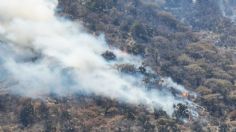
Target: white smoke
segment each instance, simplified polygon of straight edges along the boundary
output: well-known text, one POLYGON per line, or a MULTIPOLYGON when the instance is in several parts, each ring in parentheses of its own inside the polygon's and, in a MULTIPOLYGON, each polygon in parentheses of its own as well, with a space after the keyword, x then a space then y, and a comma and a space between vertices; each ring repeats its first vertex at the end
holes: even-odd
POLYGON ((189 92, 181 85, 176 84, 171 78, 163 78, 163 83, 162 84, 163 86, 175 88, 177 90, 181 92, 189 92))
MULTIPOLYGON (((0 0, 0 38, 3 42, 0 43, 0 61, 1 75, 0 79, 13 80, 18 84, 10 87, 9 89, 12 93, 36 98, 46 96, 51 93, 54 93, 61 96, 65 96, 74 93, 92 94, 118 100, 127 103, 136 105, 141 104, 146 106, 151 109, 156 108, 161 108, 171 115, 173 111, 173 105, 182 101, 177 99, 168 92, 157 90, 147 90, 142 82, 142 78, 120 73, 114 68, 114 64, 131 63, 131 64, 140 65, 141 59, 137 57, 131 56, 114 49, 113 51, 117 56, 117 62, 107 62, 100 56, 103 52, 109 49, 106 44, 104 36, 96 37, 84 32, 82 27, 75 23, 57 17, 53 14, 57 5, 57 0, 0 0)), ((173 85, 182 91, 185 89, 178 85, 173 85)))
POLYGON ((197 1, 198 0, 192 0, 192 2, 194 5, 197 1))
POLYGON ((223 16, 228 18, 232 20, 232 22, 235 22, 236 18, 236 1, 234 0, 218 0, 218 4, 220 8, 221 12, 223 16))

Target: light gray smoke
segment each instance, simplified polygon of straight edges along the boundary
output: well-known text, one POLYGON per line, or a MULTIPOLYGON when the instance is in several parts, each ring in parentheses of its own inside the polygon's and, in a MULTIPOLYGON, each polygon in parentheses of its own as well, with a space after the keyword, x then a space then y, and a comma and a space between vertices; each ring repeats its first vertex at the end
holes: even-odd
POLYGON ((222 13, 223 16, 229 18, 234 22, 235 22, 236 18, 236 1, 234 0, 218 0, 218 4, 222 13))
MULTIPOLYGON (((184 101, 177 99, 171 94, 167 92, 159 90, 147 90, 142 82, 142 78, 138 76, 133 76, 121 73, 114 68, 115 64, 129 63, 140 66, 141 58, 129 55, 117 49, 112 50, 117 56, 117 62, 108 62, 101 57, 102 53, 109 49, 106 44, 104 36, 95 37, 85 32, 79 23, 74 23, 64 19, 55 17, 54 12, 57 5, 57 0, 0 0, 0 41, 0 63, 1 73, 0 80, 10 81, 15 82, 9 87, 9 91, 13 94, 18 94, 22 96, 27 96, 35 98, 47 96, 52 92, 60 96, 66 96, 75 93, 92 94, 118 100, 127 103, 136 105, 141 104, 146 106, 150 109, 161 108, 171 115, 174 110, 173 105, 184 101)), ((175 84, 171 79, 167 81, 167 86, 179 87, 180 91, 186 91, 183 87, 175 84)))

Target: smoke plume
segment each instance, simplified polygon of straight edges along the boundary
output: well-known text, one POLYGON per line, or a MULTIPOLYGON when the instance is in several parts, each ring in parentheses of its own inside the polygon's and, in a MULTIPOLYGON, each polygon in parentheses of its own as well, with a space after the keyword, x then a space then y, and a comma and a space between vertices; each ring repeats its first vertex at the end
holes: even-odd
POLYGON ((234 0, 219 0, 218 3, 220 9, 223 16, 228 18, 232 20, 232 22, 235 22, 236 18, 236 1, 234 0))
MULTIPOLYGON (((55 16, 55 12, 57 4, 57 0, 0 0, 0 70, 1 74, 0 77, 1 81, 9 85, 8 90, 13 94, 35 98, 47 96, 52 93, 61 96, 66 96, 75 93, 102 96, 120 101, 125 103, 137 105, 140 104, 144 105, 151 109, 160 108, 171 114, 174 110, 173 105, 183 101, 174 97, 171 93, 164 90, 160 90, 156 89, 148 90, 143 83, 141 75, 134 76, 122 73, 117 70, 114 65, 118 64, 129 63, 135 65, 141 65, 141 58, 129 55, 117 49, 109 49, 103 35, 97 37, 86 33, 81 25, 55 16), (116 61, 107 61, 100 55, 107 50, 110 50, 117 55, 116 61)), ((174 83, 172 80, 167 79, 165 87, 176 87, 181 91, 186 91, 183 87, 174 83)))

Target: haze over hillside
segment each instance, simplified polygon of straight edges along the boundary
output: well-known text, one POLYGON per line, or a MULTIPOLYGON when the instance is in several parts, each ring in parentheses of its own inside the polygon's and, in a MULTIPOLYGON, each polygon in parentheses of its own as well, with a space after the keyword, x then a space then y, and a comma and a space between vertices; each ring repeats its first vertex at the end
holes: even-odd
POLYGON ((0 99, 0 131, 214 131, 235 131, 236 115, 235 105, 236 97, 236 40, 235 15, 236 3, 232 0, 146 0, 126 0, 122 1, 114 0, 69 0, 10 0, 6 1, 0 0, 0 99))

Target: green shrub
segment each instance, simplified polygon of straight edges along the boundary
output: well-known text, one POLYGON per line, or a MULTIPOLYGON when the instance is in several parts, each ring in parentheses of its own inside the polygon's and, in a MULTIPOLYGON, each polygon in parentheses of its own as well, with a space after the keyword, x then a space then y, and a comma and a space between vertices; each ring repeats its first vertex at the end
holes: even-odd
POLYGON ((229 99, 234 102, 236 101, 236 90, 232 92, 228 95, 228 97, 229 99))
POLYGON ((208 89, 208 88, 203 86, 199 86, 196 90, 196 92, 197 92, 202 95, 207 95, 212 93, 212 90, 208 89))
POLYGON ((129 74, 133 74, 136 73, 137 70, 136 69, 134 65, 130 64, 119 64, 121 65, 117 65, 118 70, 121 72, 129 74))
POLYGON ((216 55, 217 51, 216 46, 215 48, 213 44, 205 43, 194 43, 187 46, 187 51, 190 56, 196 59, 205 58, 205 59, 209 58, 213 58, 216 55))
POLYGON ((205 86, 213 90, 214 91, 219 92, 223 94, 226 94, 229 90, 233 88, 233 85, 230 81, 221 79, 207 79, 204 83, 205 86))
POLYGON ((182 65, 187 65, 192 63, 193 61, 189 56, 185 54, 181 54, 177 59, 178 63, 182 65))
POLYGON ((232 78, 232 76, 230 75, 225 71, 219 68, 214 68, 212 72, 212 76, 215 78, 220 79, 231 80, 232 78))
POLYGON ((190 72, 198 74, 204 74, 205 72, 206 71, 197 64, 191 64, 186 66, 185 65, 185 69, 189 71, 190 72))
POLYGON ((114 6, 117 2, 117 0, 88 0, 86 3, 86 7, 90 10, 96 12, 106 12, 114 6))
POLYGON ((136 23, 135 21, 131 27, 131 32, 132 36, 136 42, 140 43, 144 43, 148 42, 149 38, 148 39, 148 34, 145 27, 140 23, 136 21, 136 23))

